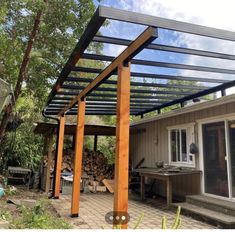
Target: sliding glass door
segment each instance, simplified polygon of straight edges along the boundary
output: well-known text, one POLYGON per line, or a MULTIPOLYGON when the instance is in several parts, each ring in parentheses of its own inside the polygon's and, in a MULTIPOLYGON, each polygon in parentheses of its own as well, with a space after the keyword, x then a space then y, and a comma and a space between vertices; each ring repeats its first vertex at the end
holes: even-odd
POLYGON ((204 177, 204 193, 211 194, 232 199, 235 199, 235 120, 222 120, 217 122, 202 124, 202 131, 203 153, 204 177))
MULTIPOLYGON (((204 171, 204 187, 205 193, 226 197, 229 197, 229 189, 228 172, 227 167, 226 150, 225 121, 210 123, 202 125, 203 145, 203 149, 204 171)), ((233 131, 233 135, 235 139, 235 131, 233 131)), ((235 146, 234 148, 234 155, 235 153, 235 146)), ((235 163, 235 156, 234 161, 235 163)))
POLYGON ((228 131, 229 149, 229 153, 230 159, 229 159, 231 174, 230 182, 231 186, 231 192, 232 198, 235 198, 235 120, 233 121, 228 121, 228 131))

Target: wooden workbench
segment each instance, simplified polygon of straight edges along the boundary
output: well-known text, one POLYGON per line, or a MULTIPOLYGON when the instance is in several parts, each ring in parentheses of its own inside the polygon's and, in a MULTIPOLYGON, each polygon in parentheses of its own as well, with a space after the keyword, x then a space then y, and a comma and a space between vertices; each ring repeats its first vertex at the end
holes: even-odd
POLYGON ((188 175, 199 174, 202 172, 199 170, 188 169, 186 170, 181 170, 177 172, 164 171, 160 171, 160 169, 156 168, 139 168, 141 169, 136 169, 135 172, 137 172, 140 174, 141 180, 141 199, 144 200, 145 198, 145 179, 146 177, 155 179, 160 180, 162 180, 166 182, 166 191, 167 205, 170 205, 172 202, 172 178, 176 176, 183 176, 188 175))

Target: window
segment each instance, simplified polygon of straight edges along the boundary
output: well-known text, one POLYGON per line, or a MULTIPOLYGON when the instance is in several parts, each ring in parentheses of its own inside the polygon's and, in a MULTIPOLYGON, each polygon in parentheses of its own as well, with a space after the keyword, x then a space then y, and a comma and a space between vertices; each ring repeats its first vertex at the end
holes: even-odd
POLYGON ((178 164, 184 166, 194 166, 195 164, 194 159, 194 155, 189 153, 189 149, 190 145, 193 141, 193 125, 188 125, 184 126, 181 126, 177 127, 169 128, 169 153, 170 163, 174 165, 178 164))

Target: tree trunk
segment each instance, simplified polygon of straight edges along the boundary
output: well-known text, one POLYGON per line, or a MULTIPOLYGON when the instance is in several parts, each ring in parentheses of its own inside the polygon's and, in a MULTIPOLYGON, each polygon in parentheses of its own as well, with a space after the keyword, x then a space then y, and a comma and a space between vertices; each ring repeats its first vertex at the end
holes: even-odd
POLYGON ((29 62, 30 53, 31 53, 34 42, 39 28, 40 22, 42 15, 42 10, 39 10, 35 17, 34 24, 33 28, 30 34, 26 49, 24 55, 23 60, 20 67, 18 78, 14 91, 14 96, 11 103, 5 108, 4 113, 0 126, 0 141, 1 143, 3 136, 4 138, 5 130, 9 120, 12 113, 13 108, 21 92, 22 84, 26 77, 26 73, 29 62))

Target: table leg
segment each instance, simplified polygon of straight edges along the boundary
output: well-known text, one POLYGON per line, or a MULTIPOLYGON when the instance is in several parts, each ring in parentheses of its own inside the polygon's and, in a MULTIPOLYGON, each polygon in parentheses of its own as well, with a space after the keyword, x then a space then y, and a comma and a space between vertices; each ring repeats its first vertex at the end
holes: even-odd
POLYGON ((141 200, 144 200, 145 198, 145 176, 141 176, 141 200))
POLYGON ((167 187, 166 185, 167 197, 166 195, 167 198, 167 206, 169 206, 172 202, 172 183, 170 178, 168 177, 166 181, 166 183, 167 187))

